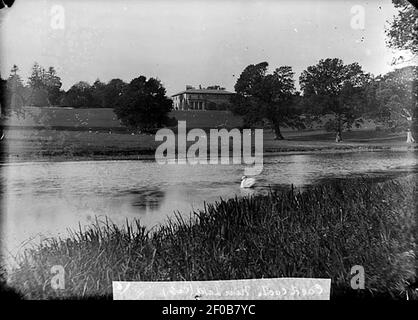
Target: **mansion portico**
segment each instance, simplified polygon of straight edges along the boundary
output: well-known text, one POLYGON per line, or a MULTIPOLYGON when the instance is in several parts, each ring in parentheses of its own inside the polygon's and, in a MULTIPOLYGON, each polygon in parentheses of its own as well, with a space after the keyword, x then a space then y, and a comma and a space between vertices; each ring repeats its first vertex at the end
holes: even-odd
POLYGON ((209 105, 214 106, 219 105, 226 104, 230 104, 230 98, 234 93, 225 90, 225 89, 218 86, 214 86, 206 88, 201 88, 197 89, 191 86, 186 86, 186 90, 178 93, 172 96, 174 109, 177 110, 204 110, 209 109, 209 105))

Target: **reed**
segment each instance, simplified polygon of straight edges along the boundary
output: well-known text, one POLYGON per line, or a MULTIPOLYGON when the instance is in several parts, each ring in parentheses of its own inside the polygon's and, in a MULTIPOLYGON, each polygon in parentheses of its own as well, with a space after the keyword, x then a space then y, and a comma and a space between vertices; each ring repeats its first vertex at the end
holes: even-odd
POLYGON ((415 176, 409 176, 381 183, 357 179, 344 180, 314 187, 302 192, 293 189, 261 195, 219 201, 193 213, 187 219, 177 212, 171 220, 151 231, 143 227, 138 220, 127 221, 125 226, 117 226, 108 221, 99 221, 87 228, 72 231, 68 238, 52 238, 19 256, 18 265, 7 277, 7 285, 29 299, 111 299, 112 281, 207 280, 279 277, 319 277, 332 278, 331 299, 352 297, 369 298, 411 299, 416 298, 410 284, 414 282, 417 269, 415 255, 416 212, 414 195, 416 191, 415 176), (355 265, 363 265, 366 276, 366 290, 357 291, 350 288, 351 268, 355 265), (50 287, 52 265, 62 265, 65 270, 65 289, 56 291, 50 287))

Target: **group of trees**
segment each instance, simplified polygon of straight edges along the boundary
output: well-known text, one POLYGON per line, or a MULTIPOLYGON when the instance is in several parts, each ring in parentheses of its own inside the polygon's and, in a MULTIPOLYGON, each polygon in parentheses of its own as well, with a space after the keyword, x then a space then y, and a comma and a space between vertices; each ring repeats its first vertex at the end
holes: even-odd
POLYGON ((24 84, 18 73, 18 67, 14 65, 7 80, 0 79, 2 115, 7 115, 13 112, 20 114, 23 106, 61 106, 99 108, 113 108, 115 113, 125 126, 144 131, 149 131, 171 122, 168 114, 172 107, 172 101, 166 97, 166 90, 158 79, 151 78, 147 79, 143 76, 138 77, 127 83, 120 79, 113 79, 106 83, 97 80, 91 85, 87 82, 81 81, 73 85, 66 91, 61 89, 62 84, 53 67, 45 69, 35 62, 31 74, 24 84))
POLYGON ((113 79, 106 83, 96 80, 91 86, 88 82, 81 81, 72 86, 68 91, 63 94, 62 105, 75 107, 108 108, 113 108, 116 115, 127 128, 134 129, 139 129, 144 132, 151 132, 158 128, 170 123, 171 120, 168 115, 172 108, 172 102, 166 95, 166 90, 158 79, 140 76, 127 83, 120 79, 113 79))
POLYGON ((35 62, 26 83, 23 82, 18 72, 18 67, 14 65, 7 80, 1 79, 3 101, 2 106, 3 113, 10 111, 19 111, 23 105, 40 106, 57 106, 109 108, 113 108, 117 100, 123 89, 129 85, 121 79, 112 79, 107 83, 103 83, 98 79, 91 85, 85 81, 81 81, 75 84, 66 91, 62 90, 62 82, 54 67, 44 68, 35 62))
POLYGON ((233 99, 232 111, 237 114, 242 115, 246 125, 250 126, 267 121, 275 131, 276 139, 284 139, 279 128, 284 125, 296 128, 304 127, 315 120, 320 121, 321 117, 328 116, 324 127, 336 132, 336 142, 342 141, 342 132, 355 126, 359 127, 365 119, 372 119, 378 124, 393 129, 411 129, 418 114, 417 106, 418 88, 418 67, 411 66, 397 69, 382 76, 374 77, 370 74, 364 72, 358 63, 344 64, 342 60, 337 58, 321 59, 317 64, 310 66, 302 72, 299 78, 301 93, 297 92, 295 88, 294 74, 290 66, 284 66, 277 68, 271 73, 267 72, 268 63, 264 62, 246 67, 238 79, 235 86, 236 95, 233 99))
POLYGON ((57 104, 59 103, 63 91, 61 89, 62 83, 53 66, 46 69, 35 63, 32 68, 32 72, 25 85, 18 73, 19 69, 15 64, 12 68, 10 74, 7 80, 1 79, 2 87, 2 113, 5 114, 12 110, 19 112, 23 105, 30 105, 41 106, 57 104))
POLYGON ((81 81, 73 85, 68 91, 63 94, 61 102, 62 105, 73 107, 109 108, 115 108, 118 98, 122 94, 123 90, 129 85, 121 79, 113 79, 106 83, 103 82, 98 79, 91 85, 86 81, 81 81))
POLYGON ((409 128, 415 132, 416 120, 418 116, 418 67, 414 66, 407 66, 409 67, 400 68, 381 76, 375 77, 367 89, 366 98, 370 106, 371 113, 370 116, 378 122, 393 128, 409 128))
MULTIPOLYGON (((336 141, 342 141, 342 131, 359 125, 366 119, 372 119, 378 124, 394 129, 409 129, 413 132, 417 132, 418 103, 418 67, 414 66, 399 68, 385 75, 376 77, 364 72, 358 63, 344 64, 342 60, 337 58, 321 60, 303 71, 299 78, 301 93, 295 91, 293 73, 291 67, 285 66, 277 68, 271 74, 267 73, 267 62, 247 66, 241 74, 235 86, 236 95, 233 100, 232 112, 243 116, 246 125, 252 125, 267 120, 273 128, 276 134, 276 139, 284 139, 279 128, 284 125, 297 128, 305 126, 314 120, 318 120, 325 115, 331 115, 323 126, 336 132, 336 141)), ((386 31, 388 46, 398 49, 409 50, 415 57, 418 52, 418 0, 392 0, 399 13, 386 31)))
MULTIPOLYGON (((274 130, 277 139, 284 139, 280 129, 284 125, 296 128, 303 128, 314 120, 320 120, 325 115, 330 116, 324 126, 328 129, 336 131, 336 141, 342 141, 342 132, 355 126, 359 126, 364 119, 373 119, 378 123, 390 128, 413 129, 418 115, 417 107, 418 89, 418 67, 411 66, 397 69, 384 75, 375 77, 363 71, 358 63, 344 64, 342 60, 337 58, 326 58, 309 67, 300 74, 299 81, 301 92, 296 91, 294 75, 291 66, 281 66, 269 73, 267 62, 249 65, 242 72, 235 85, 236 93, 232 99, 231 111, 243 117, 246 126, 269 123, 274 130)), ((172 105, 171 100, 166 97, 166 91, 159 80, 153 78, 147 79, 143 76, 133 79, 129 84, 119 79, 113 79, 106 83, 97 80, 91 85, 84 81, 77 82, 66 92, 61 89, 61 80, 52 66, 46 69, 35 63, 25 85, 20 77, 17 66, 13 67, 7 80, 0 80, 2 113, 6 113, 5 105, 17 112, 22 105, 44 106, 49 105, 59 105, 75 107, 98 107, 113 108, 117 116, 126 126, 148 130, 170 123, 168 115, 172 105)), ((418 1, 393 0, 394 6, 401 10, 387 31, 389 47, 410 50, 415 56, 418 52, 418 12, 415 7, 418 1)), ((215 86, 210 88, 219 89, 215 86)))
POLYGON ((392 2, 398 10, 398 14, 390 26, 386 31, 388 45, 393 48, 411 51, 414 55, 418 54, 418 0, 392 0, 392 2))
POLYGON ((365 113, 365 107, 364 90, 371 81, 371 76, 363 71, 361 67, 358 63, 353 63, 345 65, 342 60, 337 58, 320 60, 318 64, 309 67, 303 71, 299 79, 301 89, 303 93, 302 103, 306 106, 306 111, 315 118, 328 114, 333 116, 325 123, 325 127, 336 131, 336 142, 342 141, 342 133, 344 129, 349 129, 353 126, 359 126, 365 113))
POLYGON ((235 88, 236 94, 232 99, 232 105, 231 110, 237 114, 243 116, 244 122, 246 126, 250 126, 256 123, 264 122, 266 120, 271 123, 275 131, 277 140, 283 138, 281 133, 280 126, 284 124, 298 127, 303 126, 298 110, 295 103, 298 99, 293 78, 294 74, 291 67, 285 66, 275 69, 273 73, 267 73, 268 63, 263 61, 262 63, 247 66, 241 74, 236 83, 235 88))
MULTIPOLYGON (((392 129, 401 128, 412 128, 417 114, 418 82, 418 67, 411 66, 397 69, 384 75, 375 77, 363 71, 358 63, 344 64, 342 60, 337 58, 326 58, 307 68, 300 74, 299 81, 301 92, 296 91, 294 73, 290 66, 281 66, 268 73, 268 62, 248 65, 242 72, 235 85, 236 94, 232 97, 231 111, 243 117, 245 126, 268 123, 274 129, 277 139, 284 139, 280 129, 284 125, 296 128, 302 128, 326 115, 331 115, 324 124, 325 128, 336 131, 336 141, 341 141, 343 131, 360 125, 364 119, 372 119, 377 123, 392 129)), ((61 89, 62 83, 54 68, 50 67, 46 70, 36 62, 25 85, 18 73, 18 68, 14 65, 7 81, 2 80, 1 85, 8 94, 2 96, 3 105, 8 105, 17 112, 22 105, 33 105, 37 106, 58 105, 77 107, 99 107, 114 108, 115 113, 126 126, 146 130, 154 129, 169 123, 168 113, 171 109, 172 104, 159 80, 142 76, 133 79, 129 84, 119 79, 113 79, 106 83, 96 80, 92 85, 83 81, 76 83, 66 92, 61 89)))
POLYGON ((148 80, 143 76, 133 79, 123 90, 120 96, 118 97, 114 111, 115 113, 125 126, 132 128, 141 129, 142 131, 151 132, 158 128, 161 128, 163 125, 170 124, 170 119, 168 115, 172 108, 172 100, 166 97, 166 90, 158 79, 150 78, 148 80))

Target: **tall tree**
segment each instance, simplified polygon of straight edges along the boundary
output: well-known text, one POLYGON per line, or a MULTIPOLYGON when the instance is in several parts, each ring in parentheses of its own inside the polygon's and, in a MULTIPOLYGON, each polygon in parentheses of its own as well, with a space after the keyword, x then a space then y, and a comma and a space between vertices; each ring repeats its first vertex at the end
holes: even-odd
POLYGON ((106 85, 104 89, 104 107, 107 108, 116 108, 120 96, 122 95, 123 91, 128 85, 127 83, 120 79, 111 79, 106 85))
POLYGON ((364 93, 365 87, 371 80, 371 76, 363 72, 361 66, 357 63, 353 63, 345 65, 341 59, 335 58, 321 59, 318 64, 308 67, 301 75, 299 79, 303 97, 304 103, 312 114, 321 116, 330 114, 334 116, 326 123, 326 127, 331 128, 336 131, 336 142, 342 141, 342 133, 344 129, 349 129, 354 125, 359 126, 363 120, 362 118, 367 104, 364 93))
MULTIPOLYGON (((415 59, 417 58, 418 50, 418 0, 392 0, 395 7, 400 10, 394 20, 386 31, 387 41, 390 47, 400 49, 408 50, 413 54, 415 59)), ((410 113, 407 117, 408 126, 416 136, 418 132, 418 117, 415 109, 407 111, 410 113)), ((416 71, 411 72, 415 75, 415 77, 412 88, 416 88, 416 71)), ((411 93, 411 95, 416 97, 416 91, 411 93)), ((391 112, 390 118, 393 119, 393 112, 391 112)), ((399 121, 395 121, 396 124, 399 121)))
POLYGON ((92 86, 92 90, 93 106, 96 107, 103 108, 105 105, 105 96, 106 84, 100 81, 100 79, 96 79, 92 86))
POLYGON ((302 124, 294 107, 293 99, 296 92, 294 84, 294 74, 291 67, 287 66, 282 66, 275 69, 271 74, 267 74, 268 62, 262 62, 255 65, 250 65, 245 68, 238 79, 235 87, 236 95, 232 100, 232 105, 231 110, 235 113, 243 116, 245 124, 251 126, 266 119, 271 124, 275 132, 276 139, 284 139, 280 127, 286 125, 294 127, 303 125, 302 124))
POLYGON ((394 19, 390 26, 386 31, 389 46, 399 49, 410 50, 414 55, 418 54, 418 2, 415 0, 405 1, 407 0, 392 0, 395 7, 399 10, 398 14, 394 19))
POLYGON ((54 67, 50 67, 46 70, 36 62, 35 62, 32 68, 31 74, 28 78, 28 85, 31 90, 30 103, 36 106, 55 105, 59 103, 62 97, 63 93, 61 89, 62 84, 61 79, 58 75, 54 67))
POLYGON ((75 107, 82 107, 84 108, 92 106, 94 102, 92 92, 92 87, 89 83, 84 81, 80 81, 72 86, 65 94, 61 102, 65 105, 75 107))
POLYGON ((25 96, 25 89, 22 81, 18 73, 19 69, 16 65, 13 65, 11 72, 8 79, 7 78, 6 93, 5 114, 10 114, 10 112, 21 113, 24 105, 26 101, 25 96))
POLYGON ((172 101, 166 97, 166 91, 159 80, 152 78, 147 79, 143 76, 133 79, 123 91, 119 98, 114 111, 117 116, 122 122, 127 127, 144 131, 152 131, 157 128, 159 128, 169 122, 168 114, 172 108, 172 101))
POLYGON ((0 117, 3 117, 7 115, 7 105, 6 107, 7 101, 7 80, 4 79, 0 77, 0 117))
POLYGON ((35 62, 32 67, 32 71, 30 76, 28 78, 28 85, 32 88, 36 89, 40 88, 44 88, 45 84, 45 72, 44 68, 40 66, 37 62, 35 62))
POLYGON ((397 69, 382 76, 377 77, 370 84, 367 93, 371 106, 370 110, 373 117, 376 121, 392 128, 410 129, 413 133, 413 127, 418 116, 418 67, 414 66, 409 66, 397 69))
POLYGON ((63 94, 63 92, 61 89, 62 84, 61 79, 57 74, 55 68, 51 66, 47 70, 44 75, 44 86, 47 92, 49 102, 53 105, 58 105, 63 94))
POLYGON ((45 69, 36 62, 33 64, 31 74, 28 78, 28 85, 30 89, 29 104, 40 107, 44 106, 48 106, 51 104, 48 98, 48 93, 46 87, 46 75, 45 69))

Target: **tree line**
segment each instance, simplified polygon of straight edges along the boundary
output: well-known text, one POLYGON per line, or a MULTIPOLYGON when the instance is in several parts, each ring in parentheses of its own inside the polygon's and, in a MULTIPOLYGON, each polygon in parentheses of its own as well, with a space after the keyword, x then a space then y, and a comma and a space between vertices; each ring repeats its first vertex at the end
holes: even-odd
POLYGON ((169 118, 168 114, 172 108, 172 101, 166 95, 166 90, 158 79, 140 76, 127 83, 120 79, 113 79, 106 83, 98 79, 91 85, 85 81, 79 81, 66 91, 62 90, 62 83, 53 66, 46 69, 35 62, 30 75, 25 84, 18 73, 19 69, 15 64, 12 68, 9 77, 5 80, 1 79, 1 96, 2 116, 13 114, 24 114, 23 106, 49 107, 54 106, 80 108, 112 108, 123 124, 132 129, 141 129, 142 131, 153 130, 167 124, 172 123, 173 119, 169 118))
MULTIPOLYGON (((234 113, 243 117, 245 127, 269 124, 275 132, 277 139, 284 139, 280 129, 284 126, 300 129, 307 127, 315 121, 319 121, 327 114, 327 120, 323 125, 326 129, 336 131, 336 141, 342 141, 342 131, 360 126, 365 119, 373 119, 377 124, 394 130, 412 128, 417 114, 418 80, 418 67, 414 66, 399 68, 384 75, 374 76, 363 71, 358 63, 345 64, 340 58, 328 58, 306 68, 299 76, 300 91, 296 91, 295 76, 291 66, 281 66, 268 73, 268 62, 248 65, 241 73, 235 85, 236 94, 232 97, 229 109, 234 113)), ((1 82, 6 88, 6 104, 17 113, 23 105, 44 106, 58 105, 76 107, 112 108, 120 120, 129 128, 146 129, 158 128, 171 122, 168 114, 172 108, 172 102, 166 95, 166 90, 158 79, 140 76, 127 83, 119 79, 113 79, 106 83, 97 80, 91 85, 84 81, 77 82, 67 92, 61 89, 61 80, 52 66, 46 69, 35 63, 25 85, 18 73, 18 68, 14 65, 8 79, 1 82)))
POLYGON ((395 130, 414 130, 415 120, 418 115, 418 67, 410 66, 397 69, 384 75, 374 76, 363 71, 361 66, 357 63, 345 64, 340 58, 329 58, 320 60, 317 64, 310 66, 299 75, 300 92, 296 91, 294 73, 289 65, 276 68, 273 72, 268 73, 268 62, 263 62, 247 66, 240 75, 235 86, 236 95, 233 99, 232 111, 243 117, 246 126, 262 124, 266 119, 276 133, 276 139, 283 139, 281 127, 305 128, 315 121, 321 122, 327 115, 326 122, 322 124, 327 130, 336 132, 336 142, 342 141, 342 132, 361 125, 367 119, 374 120, 378 125, 395 130))
POLYGON ((8 110, 17 110, 25 105, 42 107, 47 106, 65 106, 79 108, 113 108, 118 97, 129 84, 120 79, 113 79, 106 83, 103 82, 98 79, 91 85, 85 81, 79 81, 72 86, 66 91, 62 89, 62 82, 54 67, 50 67, 46 69, 35 62, 32 68, 30 75, 25 84, 18 73, 19 69, 15 64, 12 68, 9 77, 5 80, 1 79, 4 104, 9 107, 8 110))
MULTIPOLYGON (((325 129, 336 131, 336 141, 342 141, 342 132, 353 127, 359 127, 365 119, 372 119, 378 124, 394 130, 398 129, 416 131, 416 119, 418 115, 418 66, 412 66, 399 68, 384 75, 374 76, 364 71, 358 63, 345 64, 340 58, 325 58, 306 68, 299 76, 300 91, 296 91, 295 76, 291 66, 279 66, 269 73, 267 61, 249 65, 241 73, 235 85, 236 94, 232 97, 229 109, 243 118, 245 127, 269 124, 275 132, 276 139, 283 139, 281 127, 305 128, 315 121, 320 121, 326 115, 325 129)), ((166 95, 166 90, 158 79, 140 76, 127 83, 120 79, 113 79, 106 83, 97 79, 92 85, 82 80, 66 91, 62 90, 62 83, 54 67, 44 68, 35 62, 31 74, 24 84, 18 73, 18 67, 14 65, 7 80, 0 79, 2 115, 12 111, 19 112, 24 105, 45 106, 57 105, 75 107, 95 107, 112 108, 122 123, 129 127, 142 130, 153 130, 173 122, 167 115, 172 108, 172 102, 166 95)), ((408 50, 416 56, 418 44, 418 12, 415 1, 393 0, 394 5, 399 9, 399 13, 386 33, 389 47, 408 50)))
MULTIPOLYGON (((323 119, 325 115, 329 116, 324 124, 325 129, 336 131, 336 141, 342 141, 342 132, 353 127, 359 127, 365 119, 373 119, 377 124, 393 130, 410 130, 417 133, 418 102, 418 66, 410 66, 397 69, 384 75, 374 76, 363 71, 359 63, 344 64, 342 60, 337 58, 327 58, 322 60, 303 71, 299 78, 300 92, 296 92, 294 74, 290 66, 281 66, 268 74, 268 63, 264 62, 247 66, 241 74, 235 86, 236 95, 233 99, 232 111, 243 116, 246 125, 253 125, 267 120, 275 131, 276 139, 283 139, 280 128, 284 125, 296 128, 304 128, 314 121, 323 119)), ((393 48, 409 51, 416 60, 418 52, 418 0, 391 0, 398 12, 398 14, 386 30, 387 45, 393 48)), ((399 60, 404 63, 402 55, 399 60)))

